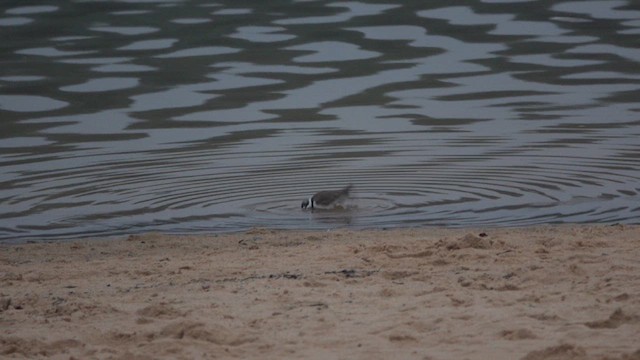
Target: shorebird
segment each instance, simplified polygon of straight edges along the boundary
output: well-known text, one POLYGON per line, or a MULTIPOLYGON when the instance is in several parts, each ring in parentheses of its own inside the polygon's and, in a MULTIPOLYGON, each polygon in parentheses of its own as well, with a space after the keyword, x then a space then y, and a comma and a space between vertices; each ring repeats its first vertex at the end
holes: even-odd
POLYGON ((322 208, 329 208, 334 206, 340 203, 347 198, 352 187, 352 185, 350 184, 344 188, 340 190, 328 191, 322 191, 318 192, 312 196, 302 202, 301 207, 303 209, 311 208, 312 210, 317 207, 322 208))

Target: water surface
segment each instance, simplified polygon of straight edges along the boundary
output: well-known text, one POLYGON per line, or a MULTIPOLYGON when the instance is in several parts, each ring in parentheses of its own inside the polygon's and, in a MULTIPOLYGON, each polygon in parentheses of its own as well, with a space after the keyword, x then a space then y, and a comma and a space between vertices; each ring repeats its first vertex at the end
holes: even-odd
POLYGON ((474 0, 454 5, 447 1, 350 2, 330 1, 43 1, 4 1, 0 6, 0 115, 0 242, 102 236, 148 231, 191 232, 237 231, 256 226, 303 229, 415 226, 508 226, 566 222, 639 223, 640 200, 640 6, 631 0, 573 1, 474 0), (348 209, 330 212, 302 212, 299 203, 315 191, 342 187, 350 182, 356 186, 355 199, 348 209))

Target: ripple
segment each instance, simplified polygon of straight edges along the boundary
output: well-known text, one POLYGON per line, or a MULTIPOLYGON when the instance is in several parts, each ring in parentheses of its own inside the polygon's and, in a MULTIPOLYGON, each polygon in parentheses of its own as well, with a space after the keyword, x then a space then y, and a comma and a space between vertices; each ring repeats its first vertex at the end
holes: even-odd
POLYGON ((401 5, 375 4, 367 4, 360 2, 339 2, 327 4, 330 7, 334 7, 347 8, 347 11, 341 13, 336 15, 320 16, 313 16, 297 18, 290 18, 282 20, 278 20, 273 23, 280 25, 320 24, 342 22, 346 22, 356 17, 363 16, 368 16, 380 14, 388 10, 398 7, 401 5))
POLYGON ((562 29, 558 26, 552 23, 546 22, 531 21, 511 20, 503 22, 497 24, 496 29, 489 32, 491 34, 497 35, 522 36, 558 36, 567 33, 568 31, 562 29))
POLYGON ((601 61, 595 60, 575 59, 563 58, 559 58, 549 54, 540 54, 538 55, 516 56, 511 57, 509 61, 516 63, 523 63, 543 65, 553 67, 572 67, 594 65, 604 63, 601 61))
POLYGON ((135 78, 127 78, 113 77, 111 78, 106 78, 92 79, 80 84, 61 87, 60 90, 64 91, 73 92, 91 93, 92 92, 104 92, 124 89, 136 87, 139 83, 139 79, 135 78))
POLYGON ((83 64, 92 65, 111 64, 115 64, 125 62, 132 60, 132 57, 95 57, 93 58, 80 58, 66 59, 60 60, 60 62, 70 64, 83 64))
POLYGON ((95 51, 65 51, 59 50, 53 47, 40 47, 38 48, 32 48, 24 49, 16 51, 17 54, 28 55, 40 56, 51 57, 55 57, 72 56, 92 53, 95 51))
POLYGON ((457 25, 473 26, 478 25, 494 25, 502 22, 511 20, 514 15, 502 14, 481 14, 474 12, 471 8, 464 6, 454 6, 429 10, 422 10, 417 12, 418 16, 429 18, 443 19, 447 20, 450 24, 457 25))
POLYGON ((282 27, 249 26, 239 27, 234 34, 229 35, 229 37, 243 39, 254 42, 263 43, 268 43, 286 41, 296 38, 296 35, 278 33, 286 29, 282 27))
POLYGON ((143 26, 130 26, 126 27, 122 26, 94 26, 90 30, 101 32, 115 33, 117 34, 131 36, 147 34, 153 33, 161 30, 155 27, 143 26))
POLYGON ((46 78, 42 76, 30 75, 23 75, 21 76, 4 76, 0 77, 1 82, 2 81, 13 82, 26 82, 37 81, 45 79, 46 78))
MULTIPOLYGON (((452 167, 450 161, 424 166, 395 166, 350 168, 325 158, 307 163, 304 169, 299 169, 296 163, 264 161, 279 159, 279 154, 268 152, 252 156, 263 158, 251 163, 238 162, 242 155, 233 156, 233 150, 222 157, 231 157, 225 166, 218 157, 214 165, 198 152, 188 153, 175 159, 178 168, 167 168, 164 160, 131 159, 123 153, 123 159, 94 165, 55 166, 44 174, 23 178, 20 183, 30 188, 29 198, 45 196, 50 206, 72 206, 76 209, 59 228, 76 227, 101 219, 97 224, 104 226, 114 219, 125 228, 150 226, 159 231, 165 226, 169 228, 201 229, 205 231, 239 229, 255 226, 319 229, 344 226, 357 227, 381 227, 402 224, 463 226, 518 225, 597 218, 615 221, 633 214, 640 191, 637 177, 597 170, 597 159, 573 158, 569 167, 558 157, 557 163, 512 167, 452 167), (352 198, 344 207, 331 211, 301 211, 300 202, 318 190, 342 188, 349 181, 356 185, 352 198), (591 171, 584 171, 587 163, 592 163, 591 171), (122 218, 123 212, 128 214, 128 221, 122 218), (54 185, 49 181, 53 178, 57 179, 54 185)), ((15 214, 25 201, 15 197, 9 203, 13 210, 4 216, 15 214)), ((522 163, 532 163, 533 158, 516 157, 522 163)))
POLYGON ((43 146, 48 145, 53 143, 42 138, 32 137, 15 137, 8 139, 0 139, 0 148, 26 148, 38 146, 43 146))
POLYGON ((132 96, 133 103, 131 107, 133 111, 145 111, 186 107, 190 107, 202 104, 207 100, 216 97, 213 95, 208 95, 199 93, 193 89, 177 87, 178 88, 156 93, 143 94, 132 96))
POLYGON ((575 47, 569 50, 568 53, 583 54, 614 54, 632 61, 637 61, 640 57, 640 49, 627 47, 622 47, 609 44, 589 44, 575 47))
POLYGON ((175 39, 156 39, 152 40, 147 40, 137 41, 128 45, 118 48, 118 50, 130 51, 151 50, 157 50, 170 48, 179 40, 175 39))
POLYGON ((348 61, 362 59, 368 59, 381 56, 381 54, 377 52, 362 50, 357 46, 348 43, 332 41, 324 41, 286 48, 286 50, 297 50, 314 52, 314 54, 300 56, 293 59, 296 62, 321 62, 344 61, 348 61))
POLYGON ((157 71, 157 68, 145 65, 125 64, 107 64, 91 68, 93 71, 107 73, 132 73, 142 72, 157 71))
POLYGON ((609 71, 593 71, 589 72, 586 72, 571 74, 563 76, 564 79, 591 79, 593 80, 598 79, 602 79, 615 81, 619 81, 627 79, 631 79, 640 80, 640 75, 632 75, 619 72, 609 71))
POLYGON ((531 2, 536 0, 481 0, 481 2, 486 3, 494 3, 498 4, 507 3, 516 3, 531 2))
POLYGON ((139 15, 148 14, 152 12, 149 10, 124 10, 122 11, 115 11, 111 12, 112 15, 121 16, 126 16, 139 15))
POLYGON ((628 1, 614 0, 591 0, 587 1, 571 1, 559 3, 552 6, 553 11, 590 15, 589 16, 596 19, 614 19, 618 20, 623 19, 636 19, 640 17, 640 11, 634 10, 629 10, 617 9, 628 5, 628 1))
POLYGON ((41 5, 37 6, 26 6, 7 9, 4 13, 15 15, 20 15, 35 14, 53 12, 58 10, 59 8, 58 6, 48 5, 41 5))
POLYGON ((228 54, 232 54, 241 51, 238 49, 233 48, 218 46, 207 46, 205 47, 199 47, 181 50, 176 51, 171 53, 159 55, 155 56, 158 58, 184 58, 188 57, 211 56, 228 54))
POLYGON ((214 15, 243 15, 252 13, 253 11, 252 9, 244 8, 236 8, 234 9, 230 8, 228 9, 224 9, 218 10, 212 13, 214 15))
POLYGON ((6 17, 4 18, 0 18, 0 26, 20 26, 28 24, 34 21, 33 20, 33 19, 25 17, 6 17))
POLYGON ((263 65, 244 62, 217 62, 214 66, 218 68, 227 68, 224 72, 235 74, 267 73, 293 74, 324 74, 338 71, 337 69, 328 67, 316 67, 292 65, 263 65))
POLYGON ((176 18, 178 19, 173 19, 170 21, 177 24, 190 25, 195 24, 199 24, 211 22, 211 19, 205 18, 176 18))
POLYGON ((39 112, 55 110, 63 108, 69 105, 69 103, 42 96, 30 95, 0 95, 0 109, 17 112, 39 112))

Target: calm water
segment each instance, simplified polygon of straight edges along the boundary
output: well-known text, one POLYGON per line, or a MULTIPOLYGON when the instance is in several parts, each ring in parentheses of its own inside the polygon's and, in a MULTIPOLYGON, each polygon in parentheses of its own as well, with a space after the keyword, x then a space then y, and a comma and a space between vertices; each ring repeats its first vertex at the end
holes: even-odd
POLYGON ((236 231, 254 226, 311 229, 340 227, 451 226, 505 226, 563 222, 640 223, 640 2, 620 0, 588 1, 503 0, 435 1, 275 1, 79 0, 75 1, 1 1, 0 6, 0 242, 112 235, 147 231, 196 232, 236 231), (356 198, 348 209, 331 212, 301 212, 300 202, 317 190, 338 188, 353 182, 356 198))

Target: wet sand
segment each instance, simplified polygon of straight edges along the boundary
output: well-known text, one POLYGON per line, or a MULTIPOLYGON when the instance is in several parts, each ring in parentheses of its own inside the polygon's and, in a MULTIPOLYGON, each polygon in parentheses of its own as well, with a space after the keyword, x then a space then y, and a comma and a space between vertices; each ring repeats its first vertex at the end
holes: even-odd
POLYGON ((240 234, 202 236, 132 235, 127 238, 0 246, 0 358, 106 359, 197 359, 201 358, 296 359, 640 359, 640 226, 578 225, 502 229, 404 229, 400 230, 304 232, 256 229, 240 234))

